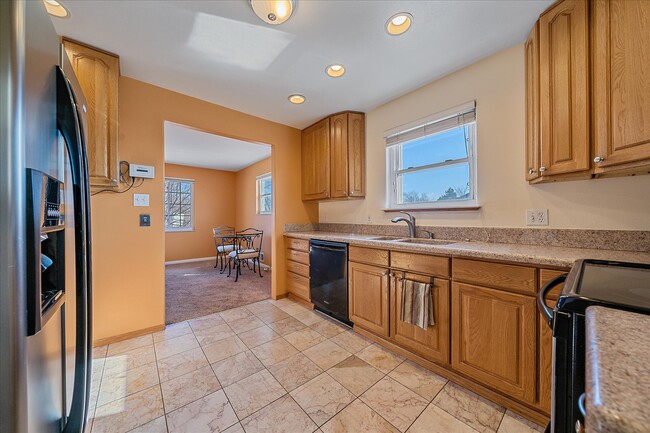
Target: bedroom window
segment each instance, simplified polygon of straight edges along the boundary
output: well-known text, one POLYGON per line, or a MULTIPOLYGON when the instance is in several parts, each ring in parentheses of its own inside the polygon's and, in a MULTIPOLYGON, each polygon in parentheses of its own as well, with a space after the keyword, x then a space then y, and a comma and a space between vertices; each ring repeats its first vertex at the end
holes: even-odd
POLYGON ((176 231, 194 231, 193 211, 194 199, 194 180, 170 178, 165 178, 164 209, 165 231, 169 232, 176 231))
POLYGON ((476 186, 476 116, 475 103, 464 105, 388 132, 385 137, 387 157, 387 209, 408 210, 424 209, 429 210, 455 208, 474 208, 478 206, 476 186))

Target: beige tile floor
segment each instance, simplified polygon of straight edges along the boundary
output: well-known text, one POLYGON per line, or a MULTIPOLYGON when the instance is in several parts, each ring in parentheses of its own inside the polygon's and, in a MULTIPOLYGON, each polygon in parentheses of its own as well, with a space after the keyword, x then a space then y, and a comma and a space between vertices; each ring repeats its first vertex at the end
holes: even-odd
POLYGON ((92 392, 89 429, 94 433, 204 433, 220 432, 235 433, 311 433, 366 433, 400 432, 417 433, 522 433, 543 432, 542 428, 495 404, 379 346, 338 324, 287 299, 264 301, 169 326, 163 331, 94 349, 92 392))

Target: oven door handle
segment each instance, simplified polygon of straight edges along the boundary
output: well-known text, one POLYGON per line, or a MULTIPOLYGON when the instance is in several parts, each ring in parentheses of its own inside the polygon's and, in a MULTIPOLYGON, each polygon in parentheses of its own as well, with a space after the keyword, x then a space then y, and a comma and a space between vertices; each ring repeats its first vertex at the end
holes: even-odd
POLYGON ((553 310, 546 305, 546 295, 555 287, 560 284, 564 283, 566 279, 568 274, 563 274, 554 278, 547 283, 539 292, 537 296, 537 303, 539 311, 543 314, 546 319, 547 323, 552 330, 553 328, 553 310))

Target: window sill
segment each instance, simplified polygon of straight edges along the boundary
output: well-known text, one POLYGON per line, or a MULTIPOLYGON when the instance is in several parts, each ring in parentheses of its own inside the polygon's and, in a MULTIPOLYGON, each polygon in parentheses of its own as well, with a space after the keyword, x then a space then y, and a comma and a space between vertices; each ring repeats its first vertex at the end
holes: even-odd
POLYGON ((481 206, 476 206, 454 207, 445 207, 415 208, 390 208, 382 209, 383 212, 423 212, 454 211, 476 211, 481 209, 481 206))

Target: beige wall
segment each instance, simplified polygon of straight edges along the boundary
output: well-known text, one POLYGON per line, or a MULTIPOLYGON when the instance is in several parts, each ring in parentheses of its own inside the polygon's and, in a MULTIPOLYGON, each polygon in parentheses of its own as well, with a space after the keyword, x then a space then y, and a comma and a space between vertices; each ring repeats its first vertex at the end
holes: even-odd
POLYGON ((320 222, 367 223, 369 215, 373 223, 386 224, 395 214, 382 212, 385 205, 385 146, 383 138, 385 131, 472 100, 477 102, 477 121, 478 195, 481 207, 480 211, 450 212, 417 212, 418 224, 465 226, 519 227, 525 225, 525 209, 549 208, 549 226, 556 228, 614 229, 650 230, 650 175, 643 176, 566 182, 530 186, 524 179, 525 124, 524 113, 524 51, 521 45, 503 51, 383 105, 367 113, 367 194, 365 200, 327 203, 320 204, 320 222))
POLYGON ((130 162, 156 166, 156 178, 145 182, 139 189, 123 194, 100 194, 92 198, 93 285, 94 341, 164 325, 164 289, 165 235, 163 225, 164 136, 163 121, 169 121, 190 126, 207 132, 252 142, 271 144, 273 149, 272 172, 281 174, 275 178, 274 200, 276 204, 273 243, 273 296, 284 294, 284 260, 283 225, 289 222, 305 223, 317 221, 317 206, 303 204, 300 198, 300 131, 289 127, 209 103, 126 77, 119 77, 119 158, 130 162), (150 208, 132 207, 133 192, 150 194, 150 208), (151 227, 139 227, 137 216, 145 211, 151 213, 151 227))
MULTIPOLYGON (((271 265, 272 261, 271 242, 273 233, 272 230, 272 215, 261 215, 257 213, 257 200, 256 178, 257 176, 271 172, 272 164, 271 158, 266 159, 241 170, 236 173, 236 198, 235 205, 236 213, 236 226, 237 230, 245 229, 250 227, 259 229, 264 231, 262 250, 265 256, 264 263, 271 265)), ((276 179, 272 178, 274 185, 276 179)))
POLYGON ((212 228, 218 225, 235 225, 235 183, 236 173, 232 172, 184 166, 172 164, 165 164, 165 176, 194 180, 194 230, 187 232, 165 232, 165 261, 170 261, 209 257, 216 255, 212 233, 212 228))

